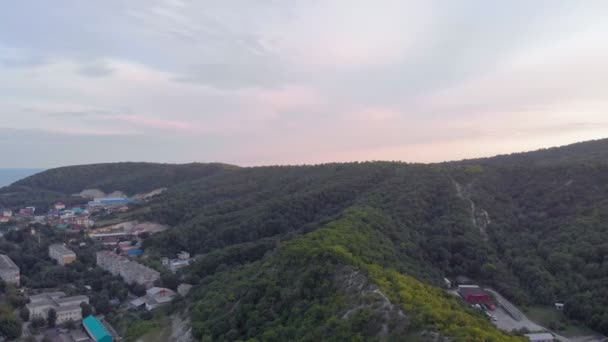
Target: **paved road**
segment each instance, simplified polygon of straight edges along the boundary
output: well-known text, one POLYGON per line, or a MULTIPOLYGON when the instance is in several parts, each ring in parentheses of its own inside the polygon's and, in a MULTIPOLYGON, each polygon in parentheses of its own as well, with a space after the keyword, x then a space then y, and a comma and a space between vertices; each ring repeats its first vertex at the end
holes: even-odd
POLYGON ((555 338, 559 341, 564 342, 571 342, 572 340, 563 336, 556 334, 548 329, 537 324, 527 318, 523 312, 522 312, 513 304, 494 290, 486 288, 485 290, 493 294, 496 298, 501 307, 497 307, 495 314, 497 320, 494 322, 497 327, 502 330, 509 331, 516 329, 526 328, 531 332, 549 331, 554 334, 555 338), (506 312, 510 310, 510 314, 506 312))

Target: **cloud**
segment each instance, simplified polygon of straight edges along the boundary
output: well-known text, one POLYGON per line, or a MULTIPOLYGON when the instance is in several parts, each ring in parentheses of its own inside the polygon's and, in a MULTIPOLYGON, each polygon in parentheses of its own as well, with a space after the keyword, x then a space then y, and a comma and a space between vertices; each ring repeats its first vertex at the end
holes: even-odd
POLYGON ((93 77, 101 77, 109 75, 113 72, 113 69, 112 69, 105 65, 101 64, 90 64, 84 66, 80 68, 79 73, 84 76, 93 77))
POLYGON ((41 166, 97 161, 140 159, 173 161, 212 160, 246 164, 315 162, 336 160, 393 159, 436 161, 457 156, 502 153, 506 147, 520 149, 608 135, 605 120, 608 102, 605 92, 608 27, 602 15, 608 7, 604 2, 530 1, 516 0, 495 5, 479 0, 452 2, 381 0, 309 0, 252 2, 245 0, 225 2, 164 0, 105 1, 92 3, 60 2, 51 4, 20 0, 0 13, 0 122, 5 134, 31 141, 32 146, 3 145, 41 166), (62 152, 53 160, 46 155, 59 148, 62 152), (93 156, 85 152, 99 149, 93 156))

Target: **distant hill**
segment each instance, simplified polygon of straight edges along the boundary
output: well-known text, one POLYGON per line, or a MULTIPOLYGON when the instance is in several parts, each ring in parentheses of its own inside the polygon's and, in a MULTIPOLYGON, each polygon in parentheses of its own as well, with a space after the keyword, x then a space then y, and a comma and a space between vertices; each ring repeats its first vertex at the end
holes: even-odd
POLYGON ((14 182, 42 171, 45 169, 21 168, 10 168, 8 169, 0 169, 0 187, 6 186, 11 184, 14 182))
POLYGON ((440 341, 442 336, 455 341, 524 341, 519 337, 497 331, 484 316, 466 307, 438 287, 443 285, 443 277, 467 276, 480 284, 491 286, 519 304, 542 305, 565 302, 565 315, 608 334, 608 153, 608 140, 599 140, 545 150, 457 162, 430 164, 415 164, 388 162, 342 163, 302 166, 239 167, 221 164, 194 164, 180 165, 137 163, 103 164, 58 168, 29 177, 0 191, 0 203, 47 202, 90 187, 108 192, 119 190, 132 194, 166 186, 169 190, 145 203, 136 205, 130 214, 135 219, 154 221, 173 227, 144 241, 145 259, 154 261, 182 250, 201 256, 179 275, 183 281, 196 285, 181 309, 189 313, 195 338, 204 341, 262 340, 267 341, 352 341, 401 340, 440 341))

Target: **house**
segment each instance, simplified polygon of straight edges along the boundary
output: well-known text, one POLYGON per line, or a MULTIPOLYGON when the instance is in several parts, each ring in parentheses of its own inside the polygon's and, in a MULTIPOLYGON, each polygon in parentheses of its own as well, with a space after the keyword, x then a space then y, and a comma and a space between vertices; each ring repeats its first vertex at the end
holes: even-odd
POLYGON ((71 263, 76 260, 76 256, 75 252, 69 249, 62 244, 53 244, 49 246, 49 258, 56 260, 58 264, 63 266, 71 263))
POLYGON ((135 283, 143 285, 147 288, 151 288, 153 286, 154 282, 160 279, 160 273, 152 269, 109 251, 99 251, 96 255, 97 266, 115 275, 120 275, 127 284, 135 283))
POLYGON ((170 259, 164 256, 161 260, 162 265, 167 267, 172 271, 170 272, 176 273, 180 269, 190 265, 193 260, 190 256, 190 253, 183 251, 177 254, 178 259, 170 259))
POLYGON ((83 295, 68 297, 67 298, 64 292, 59 291, 57 292, 51 292, 30 296, 30 303, 26 304, 26 306, 30 313, 30 317, 39 317, 47 320, 48 313, 50 309, 54 309, 57 315, 56 322, 60 324, 67 321, 80 321, 82 318, 82 312, 81 303, 89 303, 89 298, 83 295))
POLYGON ((555 303, 554 306, 555 304, 555 309, 559 311, 563 311, 564 307, 564 303, 555 303))
POLYGON ((0 223, 5 223, 9 222, 11 218, 6 216, 0 216, 0 223))
POLYGON ((20 283, 20 271, 19 267, 15 264, 11 258, 4 254, 0 254, 0 277, 5 283, 9 284, 13 284, 19 287, 20 283))
POLYGON ((152 311, 158 307, 169 303, 175 298, 176 294, 173 290, 166 288, 156 287, 152 287, 146 291, 146 295, 138 298, 130 302, 131 306, 138 308, 144 306, 147 311, 152 311))
POLYGON ((9 218, 12 217, 12 213, 13 214, 11 209, 2 209, 1 213, 0 211, 0 216, 9 217, 9 218))
POLYGON ((96 342, 113 342, 113 337, 99 320, 93 316, 87 316, 83 321, 83 326, 85 330, 92 340, 96 342))
POLYGON ((491 301, 490 295, 487 292, 476 285, 458 285, 458 292, 462 298, 466 301, 471 304, 482 303, 489 304, 491 301))
POLYGON ((35 211, 35 207, 33 207, 29 206, 31 207, 26 207, 20 210, 19 212, 20 216, 25 217, 29 217, 34 215, 35 211))
POLYGON ((532 342, 551 342, 555 341, 555 340, 554 336, 550 333, 533 333, 531 334, 526 334, 525 336, 532 342))
POLYGON ((58 210, 63 210, 67 207, 66 206, 64 203, 60 202, 54 204, 54 209, 60 211, 58 210))
POLYGON ((452 287, 452 283, 448 278, 444 278, 444 283, 447 289, 450 289, 452 287))

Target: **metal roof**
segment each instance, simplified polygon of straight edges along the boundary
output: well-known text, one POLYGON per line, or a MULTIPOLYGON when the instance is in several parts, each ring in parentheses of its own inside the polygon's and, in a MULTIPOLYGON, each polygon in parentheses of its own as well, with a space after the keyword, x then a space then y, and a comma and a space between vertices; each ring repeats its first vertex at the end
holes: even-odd
POLYGON ((108 342, 114 341, 111 335, 102 324, 98 319, 93 316, 89 316, 83 319, 83 324, 88 333, 97 341, 108 342))

